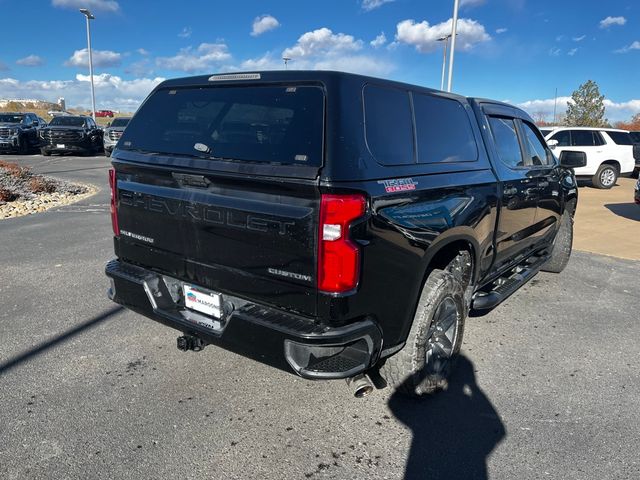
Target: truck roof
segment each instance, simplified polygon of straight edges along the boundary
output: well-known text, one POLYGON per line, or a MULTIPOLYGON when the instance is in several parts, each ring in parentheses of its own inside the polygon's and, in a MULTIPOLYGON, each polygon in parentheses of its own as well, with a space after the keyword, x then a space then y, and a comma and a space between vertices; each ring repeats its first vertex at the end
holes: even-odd
MULTIPOLYGON (((156 88, 163 88, 175 86, 191 86, 217 83, 221 84, 277 82, 321 82, 326 83, 342 79, 349 79, 366 83, 387 84, 394 87, 435 92, 440 92, 439 90, 423 86, 375 77, 338 71, 322 70, 271 70, 267 71, 255 71, 224 73, 175 78, 166 80, 156 88)), ((454 93, 447 93, 451 96, 461 98, 468 98, 454 93)))
POLYGON ((464 99, 479 103, 488 103, 518 110, 523 113, 526 119, 530 116, 520 108, 504 102, 478 97, 467 97, 458 94, 441 91, 433 88, 375 77, 338 71, 324 70, 269 70, 267 71, 246 71, 184 77, 165 80, 155 88, 159 88, 209 85, 214 83, 227 85, 237 83, 245 84, 271 82, 321 82, 325 84, 348 80, 364 84, 369 83, 384 84, 398 88, 437 93, 445 93, 453 98, 464 99))

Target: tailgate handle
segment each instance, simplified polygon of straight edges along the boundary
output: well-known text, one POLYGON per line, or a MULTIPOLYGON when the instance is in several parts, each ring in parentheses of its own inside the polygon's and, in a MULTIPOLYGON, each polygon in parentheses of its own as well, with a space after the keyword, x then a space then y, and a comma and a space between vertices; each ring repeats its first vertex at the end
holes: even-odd
POLYGON ((182 186, 208 187, 212 182, 202 175, 187 174, 177 173, 172 173, 172 177, 182 186))

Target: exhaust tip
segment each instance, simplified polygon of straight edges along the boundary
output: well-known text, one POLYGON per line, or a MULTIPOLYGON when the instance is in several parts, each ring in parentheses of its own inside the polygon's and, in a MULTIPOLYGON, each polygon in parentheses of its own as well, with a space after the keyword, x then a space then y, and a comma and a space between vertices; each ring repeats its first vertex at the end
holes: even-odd
POLYGON ((352 387, 354 391, 354 396, 357 398, 363 398, 370 394, 373 390, 373 385, 367 376, 363 374, 361 374, 354 377, 346 379, 348 385, 352 387))
POLYGON ((363 385, 355 390, 353 395, 357 398, 363 398, 369 395, 373 390, 373 386, 369 385, 363 385))

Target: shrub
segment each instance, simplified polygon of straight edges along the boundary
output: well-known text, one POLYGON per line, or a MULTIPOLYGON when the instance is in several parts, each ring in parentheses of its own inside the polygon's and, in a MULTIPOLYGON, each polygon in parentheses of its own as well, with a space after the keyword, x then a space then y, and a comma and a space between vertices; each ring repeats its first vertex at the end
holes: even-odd
POLYGON ((0 202, 10 202, 18 199, 19 195, 16 193, 12 191, 5 188, 0 188, 0 202))

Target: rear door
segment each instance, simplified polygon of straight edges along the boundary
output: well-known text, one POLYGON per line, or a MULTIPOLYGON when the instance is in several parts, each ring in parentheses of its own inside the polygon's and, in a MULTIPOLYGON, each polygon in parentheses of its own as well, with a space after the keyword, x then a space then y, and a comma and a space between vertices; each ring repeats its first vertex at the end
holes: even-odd
POLYGON ((158 90, 147 100, 129 123, 114 153, 118 182, 119 257, 214 290, 315 315, 319 195, 317 176, 323 157, 324 90, 319 86, 252 86, 198 87, 158 90))
POLYGON ((560 192, 561 171, 553 155, 535 126, 526 120, 520 120, 521 137, 525 146, 525 164, 530 167, 530 176, 535 184, 530 188, 536 188, 538 199, 533 236, 537 239, 547 236, 552 236, 562 212, 562 208, 560 192))
POLYGON ((525 164, 525 153, 519 140, 518 134, 517 119, 509 115, 509 109, 486 108, 492 139, 490 146, 494 151, 492 157, 498 159, 495 163, 496 172, 502 188, 502 205, 499 214, 498 226, 496 234, 496 245, 495 268, 499 269, 507 264, 511 263, 520 252, 525 252, 532 243, 532 237, 538 199, 538 191, 536 179, 531 173, 531 168, 525 164))

